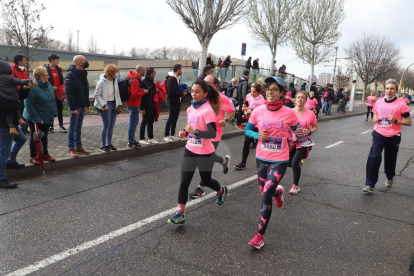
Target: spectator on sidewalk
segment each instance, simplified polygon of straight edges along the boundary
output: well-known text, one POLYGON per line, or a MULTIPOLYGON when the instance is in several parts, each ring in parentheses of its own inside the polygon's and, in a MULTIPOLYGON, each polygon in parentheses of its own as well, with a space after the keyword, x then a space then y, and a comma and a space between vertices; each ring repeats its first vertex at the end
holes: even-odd
POLYGON ((156 71, 153 67, 149 67, 146 71, 145 77, 143 80, 143 85, 149 92, 143 96, 141 102, 141 110, 143 117, 140 128, 140 139, 139 143, 144 145, 151 144, 157 144, 159 143, 155 138, 154 140, 153 126, 155 119, 156 112, 155 111, 155 104, 154 99, 155 95, 159 93, 159 92, 155 85, 154 80, 156 75, 156 71), (147 128, 148 137, 148 141, 145 140, 145 129, 147 128))
POLYGON ((284 64, 279 68, 279 73, 281 78, 282 77, 284 81, 286 78, 286 66, 284 64))
POLYGON ((46 68, 43 66, 39 66, 34 69, 33 74, 36 82, 38 86, 32 88, 27 99, 25 99, 25 109, 23 115, 28 123, 30 131, 30 163, 37 165, 41 165, 37 157, 36 146, 34 139, 35 133, 39 130, 45 134, 41 138, 43 157, 45 161, 53 162, 57 161, 48 153, 48 133, 54 117, 57 116, 57 110, 53 87, 49 82, 49 75, 46 68))
POLYGON ((326 98, 325 96, 326 106, 325 111, 325 115, 332 115, 331 113, 332 105, 334 97, 334 93, 333 86, 334 85, 330 84, 329 83, 326 93, 328 93, 326 98))
POLYGON ((230 59, 231 57, 229 54, 224 61, 223 65, 224 67, 224 76, 223 81, 226 82, 227 78, 227 73, 229 69, 228 69, 232 62, 230 59))
POLYGON ((307 83, 306 82, 302 84, 300 88, 300 90, 306 91, 306 87, 307 83))
MULTIPOLYGON (((221 78, 223 77, 222 72, 222 64, 223 62, 221 58, 219 57, 217 62, 216 69, 217 78, 221 78)), ((214 73, 214 68, 212 68, 212 72, 214 73)))
POLYGON ((292 81, 289 85, 288 91, 290 91, 292 95, 292 97, 294 100, 296 96, 296 92, 297 92, 293 82, 292 81))
MULTIPOLYGON (((59 62, 59 56, 55 54, 51 54, 47 57, 50 63, 44 65, 49 75, 49 82, 52 86, 54 90, 54 95, 57 108, 57 114, 59 125, 59 132, 68 133, 66 129, 63 125, 63 101, 66 99, 59 96, 59 90, 64 89, 61 87, 64 83, 64 77, 63 79, 62 69, 58 66, 59 62)), ((50 126, 49 132, 54 133, 54 119, 50 126)))
POLYGON ((104 74, 101 74, 100 79, 96 85, 94 106, 99 112, 101 116, 103 125, 102 126, 101 135, 100 133, 101 143, 100 150, 107 153, 111 151, 116 151, 117 149, 112 145, 112 141, 113 131, 115 124, 116 120, 116 116, 120 113, 122 105, 117 79, 117 74, 119 70, 117 66, 113 64, 108 64, 104 70, 104 74))
POLYGON ((245 63, 245 70, 249 70, 249 72, 252 66, 252 62, 251 64, 252 57, 249 57, 245 63))
POLYGON ((312 82, 310 89, 310 92, 314 92, 315 97, 318 93, 317 88, 316 84, 317 86, 317 82, 312 82))
POLYGON ((81 154, 89 155, 91 153, 82 147, 81 134, 82 127, 85 111, 89 113, 89 83, 87 77, 88 72, 84 69, 89 68, 89 64, 85 57, 81 55, 76 55, 73 59, 74 64, 67 66, 67 73, 65 77, 65 90, 70 113, 68 133, 68 155, 73 158, 77 158, 81 154))
POLYGON ((227 94, 226 92, 227 97, 232 98, 238 99, 237 98, 237 91, 238 83, 236 78, 233 78, 231 83, 228 85, 227 90, 227 94), (236 91, 236 94, 233 92, 236 91))
MULTIPOLYGON (((239 83, 237 91, 238 106, 242 107, 245 102, 246 97, 248 89, 249 70, 245 70, 243 73, 243 76, 239 79, 239 83)), ((240 129, 244 129, 244 126, 241 125, 242 121, 243 112, 242 108, 239 108, 238 112, 237 113, 237 122, 235 126, 236 128, 240 129)))
POLYGON ((344 89, 342 88, 341 87, 337 93, 337 96, 338 104, 340 100, 344 97, 344 92, 343 94, 344 89))
POLYGON ((207 75, 212 74, 212 70, 211 66, 208 65, 203 68, 203 72, 197 77, 197 80, 204 80, 204 79, 207 75))
POLYGON ((166 78, 167 83, 168 99, 167 99, 169 106, 169 116, 166 123, 165 131, 163 140, 166 142, 171 142, 176 141, 181 139, 179 137, 175 136, 176 124, 179 117, 180 112, 181 108, 181 97, 186 96, 187 92, 183 90, 180 90, 180 76, 182 73, 182 64, 177 64, 173 66, 173 71, 168 73, 168 75, 166 78))
POLYGON ((211 57, 211 53, 208 53, 208 55, 206 59, 206 65, 208 66, 213 65, 213 63, 211 57))
POLYGON ((130 97, 126 103, 128 109, 130 113, 129 123, 128 130, 128 142, 127 147, 132 148, 139 148, 142 146, 135 139, 135 134, 137 126, 139 122, 139 114, 141 102, 143 96, 148 93, 148 90, 141 88, 143 87, 142 80, 142 76, 144 76, 146 68, 142 65, 137 65, 135 72, 131 71, 128 73, 127 78, 130 79, 130 84, 129 91, 130 97))
POLYGON ((253 62, 253 67, 252 65, 253 73, 253 81, 256 82, 258 71, 259 73, 259 58, 256 58, 253 62))

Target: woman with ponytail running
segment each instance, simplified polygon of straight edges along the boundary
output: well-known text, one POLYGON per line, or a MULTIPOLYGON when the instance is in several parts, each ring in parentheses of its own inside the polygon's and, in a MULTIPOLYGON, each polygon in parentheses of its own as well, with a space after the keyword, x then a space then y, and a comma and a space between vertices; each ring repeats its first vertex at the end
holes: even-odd
POLYGON ((184 152, 181 169, 181 181, 178 196, 178 208, 176 214, 166 222, 173 224, 185 224, 185 206, 187 202, 189 185, 197 168, 204 186, 209 187, 217 192, 216 204, 221 205, 225 202, 227 192, 227 188, 222 186, 215 180, 211 178, 212 171, 215 160, 215 149, 212 141, 216 136, 216 117, 220 111, 220 101, 219 94, 203 80, 199 80, 193 83, 191 93, 192 99, 192 104, 187 110, 187 124, 184 130, 179 132, 180 139, 188 135, 188 140, 184 152))
POLYGON ((311 146, 315 144, 309 136, 318 130, 317 120, 315 114, 310 110, 305 108, 307 101, 307 94, 304 90, 297 92, 295 101, 296 107, 295 105, 294 111, 299 121, 300 125, 298 132, 302 131, 301 139, 296 139, 292 143, 290 149, 288 166, 292 167, 293 173, 293 182, 292 187, 289 193, 292 194, 297 194, 300 190, 299 185, 299 181, 301 173, 301 163, 302 159, 306 159, 309 153, 311 146))
POLYGON ((274 199, 277 207, 282 207, 284 201, 283 196, 284 191, 283 187, 279 184, 286 170, 289 159, 289 154, 288 137, 290 129, 296 132, 299 125, 298 120, 293 110, 285 106, 283 102, 283 95, 286 93, 284 80, 279 77, 270 77, 265 79, 266 101, 264 105, 255 108, 245 129, 245 134, 251 138, 258 139, 258 143, 256 149, 256 160, 259 188, 262 195, 262 204, 260 210, 260 217, 257 232, 249 244, 259 250, 264 244, 264 237, 272 212, 272 199, 274 199), (259 131, 253 131, 256 126, 259 131))

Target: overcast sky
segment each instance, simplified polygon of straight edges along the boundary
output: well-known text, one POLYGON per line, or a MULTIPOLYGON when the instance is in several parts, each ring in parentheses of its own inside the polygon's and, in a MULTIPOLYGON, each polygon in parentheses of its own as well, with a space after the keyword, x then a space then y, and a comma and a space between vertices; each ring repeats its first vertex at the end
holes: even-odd
MULTIPOLYGON (((159 48, 164 46, 169 47, 187 47, 199 50, 200 46, 196 37, 182 22, 174 11, 162 0, 153 0, 149 1, 139 0, 74 0, 68 1, 40 0, 47 8, 42 14, 41 21, 47 23, 51 23, 54 27, 51 37, 67 42, 68 30, 72 29, 76 43, 76 30, 80 30, 80 47, 86 49, 89 37, 92 33, 97 40, 98 47, 106 50, 107 54, 112 54, 114 45, 118 53, 122 50, 128 52, 133 47, 159 48)), ((401 51, 401 65, 405 67, 414 62, 414 34, 412 16, 414 9, 414 0, 346 0, 345 7, 346 16, 340 27, 342 36, 338 42, 338 57, 346 57, 344 50, 350 43, 362 37, 364 33, 382 35, 387 36, 397 44, 401 51)), ((229 29, 220 31, 213 37, 208 51, 216 55, 230 55, 240 58, 241 42, 247 43, 247 55, 254 58, 259 57, 261 66, 268 67, 271 61, 271 56, 269 48, 265 46, 258 48, 253 46, 257 44, 254 40, 250 38, 245 23, 240 23, 229 29)), ((310 66, 298 59, 290 47, 279 47, 276 58, 278 67, 285 63, 288 72, 292 72, 301 77, 306 78, 310 75, 310 66)), ((326 73, 332 73, 333 67, 315 66, 315 74, 326 73)), ((346 61, 338 61, 346 69, 346 61)))

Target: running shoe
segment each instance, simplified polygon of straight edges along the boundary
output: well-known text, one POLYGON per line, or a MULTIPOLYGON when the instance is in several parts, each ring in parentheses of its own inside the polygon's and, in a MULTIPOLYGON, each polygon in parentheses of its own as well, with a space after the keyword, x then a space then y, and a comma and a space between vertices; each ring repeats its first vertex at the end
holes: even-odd
POLYGON ((59 128, 59 132, 63 133, 67 133, 67 131, 65 127, 64 126, 60 126, 59 128))
POLYGON ((116 148, 111 144, 106 147, 111 151, 117 151, 117 148, 116 148))
POLYGON ((246 164, 242 163, 238 163, 240 164, 234 166, 235 169, 238 170, 242 170, 246 169, 246 164))
POLYGON ((167 136, 163 138, 163 142, 164 141, 168 143, 173 142, 169 137, 170 136, 167 136))
POLYGON ((282 207, 284 202, 284 198, 283 196, 284 190, 283 186, 279 185, 278 185, 276 189, 276 191, 279 191, 280 195, 277 197, 275 197, 275 203, 278 208, 281 208, 282 207))
POLYGON ((393 180, 388 180, 388 178, 385 182, 386 187, 390 188, 393 184, 393 180))
POLYGON ((256 233, 252 240, 249 241, 251 242, 247 243, 257 249, 262 249, 260 248, 264 246, 264 239, 263 235, 259 234, 261 233, 256 233))
POLYGON ((235 127, 238 129, 243 130, 246 128, 242 125, 235 124, 235 127))
POLYGON ((363 188, 363 193, 365 194, 369 194, 373 193, 374 188, 373 188, 370 186, 365 186, 364 190, 363 188))
POLYGON ((201 197, 205 195, 205 191, 200 187, 198 187, 191 193, 189 194, 190 198, 196 199, 201 197))
POLYGON ((169 139, 173 141, 179 141, 182 139, 176 136, 169 136, 169 139))
POLYGON ((139 140, 139 143, 145 145, 149 145, 150 143, 145 140, 139 140))
POLYGON ((151 144, 159 144, 159 142, 155 139, 148 139, 148 142, 151 144))
POLYGON ((129 143, 128 142, 127 147, 131 148, 135 148, 137 149, 141 148, 141 146, 138 142, 134 141, 133 143, 129 143))
POLYGON ((177 225, 184 224, 185 222, 185 214, 182 215, 178 212, 176 212, 176 213, 172 218, 167 221, 167 223, 177 225))
POLYGON ((227 174, 228 171, 230 166, 231 157, 228 155, 226 155, 225 158, 226 161, 223 165, 222 163, 223 169, 223 174, 227 174))
POLYGON ((217 195, 216 203, 219 205, 222 205, 225 201, 227 193, 227 187, 223 186, 221 187, 223 191, 221 195, 217 195))
POLYGON ((289 193, 295 195, 300 191, 300 189, 298 185, 292 184, 292 188, 290 189, 289 193))
POLYGON ((106 146, 101 146, 100 149, 101 152, 108 153, 110 152, 110 149, 106 146))

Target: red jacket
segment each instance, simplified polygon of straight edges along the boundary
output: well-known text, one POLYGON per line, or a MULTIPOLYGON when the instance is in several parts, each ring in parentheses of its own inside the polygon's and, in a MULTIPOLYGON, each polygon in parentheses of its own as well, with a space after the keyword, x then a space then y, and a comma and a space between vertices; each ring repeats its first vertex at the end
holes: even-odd
POLYGON ((127 76, 128 79, 133 79, 129 88, 128 87, 128 91, 130 95, 130 97, 126 103, 127 106, 141 106, 141 100, 144 93, 143 89, 139 86, 141 86, 141 76, 138 76, 136 72, 130 71, 128 75, 127 76))
MULTIPOLYGON (((27 71, 27 70, 22 71, 17 65, 13 63, 12 66, 12 72, 11 76, 15 78, 17 78, 21 80, 24 79, 30 79, 29 75, 27 71)), ((17 89, 21 88, 19 87, 21 86, 17 86, 17 89)))

